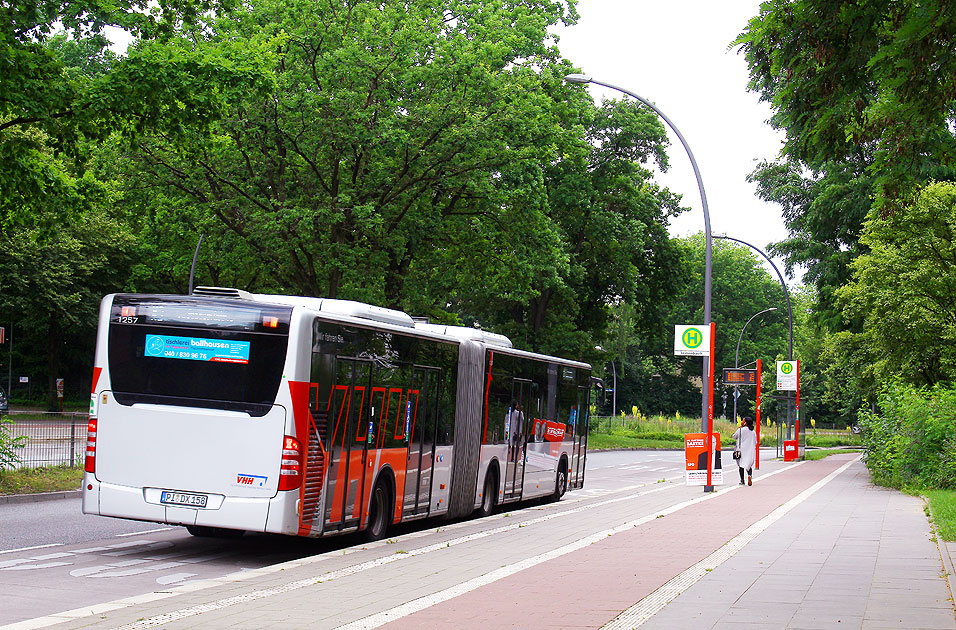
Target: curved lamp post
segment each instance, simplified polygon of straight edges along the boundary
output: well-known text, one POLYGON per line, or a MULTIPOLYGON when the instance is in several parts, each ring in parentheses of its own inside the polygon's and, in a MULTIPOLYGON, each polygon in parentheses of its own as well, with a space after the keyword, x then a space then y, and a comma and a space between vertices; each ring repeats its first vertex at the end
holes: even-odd
MULTIPOLYGON (((718 235, 713 238, 728 240, 740 243, 749 247, 761 255, 769 263, 776 273, 785 293, 788 314, 789 326, 788 362, 793 360, 793 319, 790 296, 788 288, 780 271, 766 253, 752 244, 742 240, 724 235, 718 235)), ((791 391, 787 391, 787 434, 789 439, 791 411, 792 400, 791 400, 791 391)))
MULTIPOLYGON (((712 272, 712 242, 709 210, 702 180, 694 155, 681 133, 665 114, 649 101, 635 93, 621 87, 593 79, 592 77, 582 74, 570 74, 565 76, 564 80, 570 83, 583 84, 594 83, 624 93, 634 98, 652 110, 662 119, 678 137, 690 160, 697 182, 701 199, 704 217, 705 235, 704 325, 709 327, 711 320, 712 272)), ((709 402, 707 382, 710 377, 708 357, 704 357, 702 371, 702 432, 709 432, 707 424, 709 402)))
MULTIPOLYGON (((742 338, 745 331, 750 322, 760 315, 769 312, 776 311, 777 307, 771 307, 773 308, 766 309, 759 312, 750 317, 743 327, 738 338, 735 355, 735 368, 739 368, 739 351, 742 338)), ((735 392, 734 397, 734 422, 737 422, 737 408, 738 388, 735 384, 734 388, 735 392)))
MULTIPOLYGON (((612 359, 611 364, 613 377, 612 394, 612 420, 616 415, 616 401, 617 387, 616 370, 615 363, 612 359)), ((602 346, 595 346, 595 349, 605 353, 606 351, 602 346)))
POLYGON ((788 288, 781 273, 777 267, 765 252, 753 245, 742 240, 724 235, 717 235, 713 238, 738 242, 751 248, 762 256, 771 266, 777 274, 785 293, 789 323, 789 337, 788 360, 793 361, 793 318, 790 297, 788 288))

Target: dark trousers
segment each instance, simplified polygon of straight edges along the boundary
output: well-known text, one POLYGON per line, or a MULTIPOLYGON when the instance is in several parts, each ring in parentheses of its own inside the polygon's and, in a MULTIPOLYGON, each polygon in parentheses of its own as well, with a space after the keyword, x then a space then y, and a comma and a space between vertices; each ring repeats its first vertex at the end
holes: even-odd
MULTIPOLYGON (((740 480, 742 483, 744 480, 744 468, 740 467, 737 469, 739 470, 740 480)), ((747 468, 746 472, 748 476, 752 476, 752 469, 747 468)))

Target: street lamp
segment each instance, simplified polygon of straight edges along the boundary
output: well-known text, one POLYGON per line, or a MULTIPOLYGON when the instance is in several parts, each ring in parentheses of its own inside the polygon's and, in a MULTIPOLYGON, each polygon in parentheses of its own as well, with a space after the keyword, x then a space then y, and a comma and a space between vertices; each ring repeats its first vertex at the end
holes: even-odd
MULTIPOLYGON (((612 418, 616 417, 616 396, 617 392, 616 379, 616 369, 614 360, 612 360, 611 363, 613 379, 612 392, 612 418)), ((600 350, 598 351, 607 352, 600 346, 595 346, 595 349, 600 350)))
MULTIPOLYGON (((751 321, 760 315, 769 312, 776 311, 777 307, 771 307, 773 308, 766 309, 759 312, 750 317, 743 327, 739 335, 735 355, 735 368, 739 368, 739 349, 744 332, 751 321)), ((737 408, 738 388, 735 384, 734 389, 735 390, 734 397, 734 414, 733 418, 734 422, 737 422, 737 408)))
MULTIPOLYGON (((581 74, 568 74, 563 79, 569 83, 582 84, 594 83, 624 93, 634 98, 652 110, 666 123, 679 139, 689 158, 697 181, 704 215, 705 237, 704 320, 704 325, 709 327, 711 322, 712 270, 712 243, 709 211, 706 197, 700 173, 694 156, 683 136, 669 118, 654 105, 646 99, 624 88, 597 80, 587 75, 581 74)), ((708 425, 709 409, 709 396, 708 379, 711 378, 708 357, 704 357, 702 369, 702 432, 710 433, 713 429, 708 425)))
MULTIPOLYGON (((793 317, 789 292, 787 285, 780 271, 766 253, 752 244, 742 240, 724 235, 718 235, 713 238, 728 240, 740 243, 751 248, 761 255, 771 266, 776 273, 784 291, 787 305, 789 325, 789 336, 788 361, 793 361, 793 317)), ((787 436, 789 440, 792 399, 791 401, 791 391, 787 391, 787 436)))

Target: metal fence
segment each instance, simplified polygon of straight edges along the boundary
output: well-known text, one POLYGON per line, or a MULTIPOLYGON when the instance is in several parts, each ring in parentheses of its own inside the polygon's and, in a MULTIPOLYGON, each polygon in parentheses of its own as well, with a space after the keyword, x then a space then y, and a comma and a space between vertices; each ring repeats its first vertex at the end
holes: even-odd
POLYGON ((25 445, 13 451, 20 461, 9 466, 15 468, 29 468, 60 465, 82 466, 87 438, 88 414, 76 412, 57 413, 53 412, 11 411, 8 415, 13 424, 4 424, 3 429, 14 439, 26 435, 25 445))

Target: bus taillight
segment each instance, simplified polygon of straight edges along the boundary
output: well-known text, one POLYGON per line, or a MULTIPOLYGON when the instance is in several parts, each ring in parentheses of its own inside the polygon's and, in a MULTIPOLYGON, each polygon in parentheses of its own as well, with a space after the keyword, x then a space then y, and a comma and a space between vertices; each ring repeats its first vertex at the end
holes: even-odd
POLYGON ((289 436, 285 436, 283 447, 278 490, 282 491, 293 490, 299 487, 302 479, 302 451, 300 443, 296 438, 289 436))
POLYGON ((96 443, 97 429, 97 419, 91 418, 88 423, 87 443, 86 448, 85 464, 84 468, 85 472, 91 473, 95 472, 96 443))

